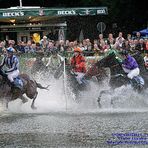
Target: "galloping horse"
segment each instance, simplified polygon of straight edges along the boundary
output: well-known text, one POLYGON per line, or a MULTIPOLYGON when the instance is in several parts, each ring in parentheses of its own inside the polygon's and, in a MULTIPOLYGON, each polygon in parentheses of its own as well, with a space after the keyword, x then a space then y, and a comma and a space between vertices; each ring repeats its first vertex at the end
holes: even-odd
POLYGON ((43 87, 40 83, 38 83, 34 80, 30 78, 27 74, 20 74, 19 76, 23 83, 23 87, 21 91, 19 88, 15 87, 12 88, 10 83, 6 76, 6 74, 5 76, 3 72, 0 68, 0 98, 5 98, 7 102, 6 101, 6 106, 8 109, 8 104, 9 102, 17 99, 18 98, 20 98, 24 104, 26 102, 29 100, 22 94, 26 94, 27 97, 33 100, 32 101, 31 107, 32 109, 36 109, 35 104, 34 106, 35 100, 38 94, 37 89, 37 88, 44 89, 48 90, 48 85, 47 87, 43 87))
MULTIPOLYGON (((133 79, 132 81, 127 78, 124 71, 123 72, 122 66, 120 60, 121 62, 121 60, 117 54, 113 49, 108 55, 96 63, 95 62, 95 66, 97 66, 99 68, 105 67, 109 67, 110 69, 111 77, 109 83, 111 87, 112 90, 114 90, 114 89, 123 85, 130 84, 132 82, 134 84, 133 87, 135 89, 139 89, 140 84, 136 85, 138 84, 134 82, 135 80, 133 79)), ((148 84, 148 80, 146 72, 144 68, 143 69, 144 64, 142 59, 143 59, 139 53, 137 53, 132 56, 137 60, 137 61, 139 65, 141 71, 141 75, 144 79, 146 83, 146 84, 147 85, 143 86, 147 88, 148 87, 147 82, 148 84)), ((102 94, 107 93, 112 93, 112 91, 110 90, 103 90, 105 91, 101 91, 99 96, 98 99, 98 103, 101 108, 100 100, 102 95, 102 94)))

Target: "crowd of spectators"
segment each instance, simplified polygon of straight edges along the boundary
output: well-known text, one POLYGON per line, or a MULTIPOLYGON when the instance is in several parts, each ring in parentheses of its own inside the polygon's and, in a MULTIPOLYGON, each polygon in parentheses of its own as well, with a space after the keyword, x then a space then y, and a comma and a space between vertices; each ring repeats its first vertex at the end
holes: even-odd
POLYGON ((108 51, 110 49, 114 49, 121 50, 125 49, 130 51, 131 52, 137 51, 144 53, 147 49, 148 51, 148 39, 143 38, 140 33, 138 31, 134 37, 130 34, 127 34, 129 35, 123 37, 123 33, 121 32, 119 32, 118 36, 114 37, 112 33, 109 33, 106 39, 105 37, 104 39, 103 34, 99 34, 97 39, 91 40, 89 38, 85 39, 82 41, 81 42, 77 40, 72 41, 66 40, 67 41, 62 40, 58 41, 54 41, 49 39, 45 36, 41 39, 39 43, 36 43, 31 40, 28 40, 26 43, 22 41, 18 41, 16 44, 14 40, 4 41, 0 41, 0 53, 4 52, 6 49, 6 48, 11 46, 19 53, 34 53, 40 51, 46 53, 50 53, 50 52, 53 48, 57 48, 60 53, 72 53, 75 47, 80 47, 84 53, 84 55, 101 55, 108 51))

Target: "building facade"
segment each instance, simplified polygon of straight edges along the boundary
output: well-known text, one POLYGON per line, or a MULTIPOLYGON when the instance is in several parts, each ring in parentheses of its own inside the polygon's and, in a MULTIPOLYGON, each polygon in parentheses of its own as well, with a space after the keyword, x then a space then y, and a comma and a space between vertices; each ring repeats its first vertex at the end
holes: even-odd
POLYGON ((67 18, 76 17, 81 17, 85 16, 85 17, 89 16, 106 15, 108 14, 108 11, 106 7, 85 8, 50 8, 30 7, 11 7, 13 8, 4 9, 0 9, 0 39, 3 40, 13 39, 17 41, 21 40, 25 42, 29 39, 35 34, 39 34, 41 38, 45 35, 49 37, 51 39, 58 40, 62 39, 66 39, 67 30, 69 30, 67 22, 69 23, 75 23, 72 20, 69 22, 67 18))

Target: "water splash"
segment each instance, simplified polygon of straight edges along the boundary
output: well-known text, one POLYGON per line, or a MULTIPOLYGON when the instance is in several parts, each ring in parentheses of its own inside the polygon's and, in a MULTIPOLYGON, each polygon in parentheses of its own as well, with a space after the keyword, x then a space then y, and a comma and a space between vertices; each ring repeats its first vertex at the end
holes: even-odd
POLYGON ((62 76, 58 81, 51 76, 46 77, 42 77, 38 74, 35 79, 43 85, 47 85, 50 84, 50 86, 49 91, 45 90, 39 90, 38 88, 38 95, 35 104, 37 106, 37 110, 33 110, 30 108, 32 100, 29 100, 26 104, 22 104, 20 99, 16 100, 9 103, 9 110, 10 112, 21 113, 43 113, 56 112, 77 113, 85 113, 112 112, 121 112, 130 111, 128 112, 137 111, 143 111, 147 110, 148 102, 148 100, 146 100, 147 93, 139 94, 136 92, 134 92, 130 86, 123 86, 114 90, 111 94, 104 94, 101 99, 101 102, 102 108, 99 108, 97 103, 97 99, 101 90, 107 89, 111 88, 108 85, 108 79, 106 80, 101 84, 100 84, 96 82, 90 82, 91 88, 89 91, 84 91, 80 94, 80 98, 78 99, 82 100, 78 103, 75 102, 73 96, 73 92, 69 93, 70 89, 66 91, 64 91, 63 78, 62 76), (113 101, 113 105, 111 105, 111 100, 113 101))

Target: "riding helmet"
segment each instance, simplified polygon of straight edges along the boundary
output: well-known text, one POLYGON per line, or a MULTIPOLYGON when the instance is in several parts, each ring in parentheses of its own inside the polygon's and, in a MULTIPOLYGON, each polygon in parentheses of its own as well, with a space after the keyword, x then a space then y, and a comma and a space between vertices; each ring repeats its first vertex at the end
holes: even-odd
POLYGON ((76 47, 75 49, 74 47, 74 52, 78 52, 81 53, 82 51, 80 47, 76 47))
POLYGON ((121 53, 123 55, 128 55, 128 51, 126 50, 122 50, 121 53))
POLYGON ((12 53, 14 53, 15 49, 14 51, 14 48, 10 47, 8 49, 7 47, 7 52, 12 53))

